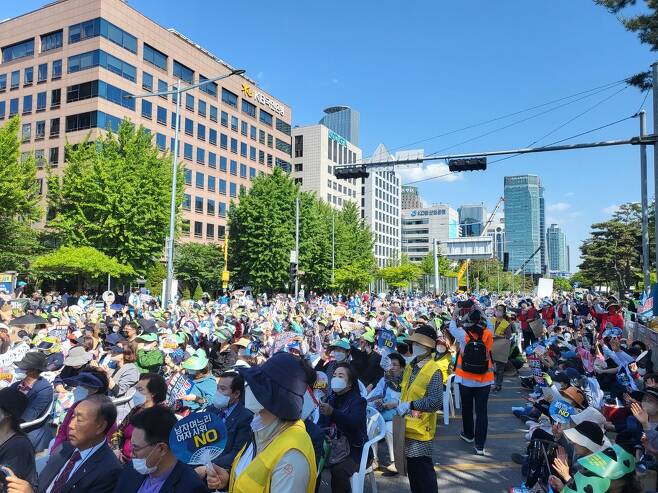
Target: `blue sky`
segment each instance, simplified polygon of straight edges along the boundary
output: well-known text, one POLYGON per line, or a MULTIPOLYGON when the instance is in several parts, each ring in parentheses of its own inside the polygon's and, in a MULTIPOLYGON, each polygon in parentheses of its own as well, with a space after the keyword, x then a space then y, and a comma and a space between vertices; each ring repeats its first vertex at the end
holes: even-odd
MULTIPOLYGON (((656 57, 631 33, 627 33, 616 18, 590 0, 553 0, 549 2, 468 0, 452 1, 335 0, 330 2, 256 0, 251 2, 146 0, 129 0, 130 4, 167 28, 172 26, 236 67, 242 67, 266 90, 293 107, 293 124, 317 123, 327 105, 347 104, 361 112, 361 146, 366 156, 382 141, 392 150, 446 132, 616 81, 648 68, 656 57)), ((616 204, 639 200, 639 148, 627 146, 516 157, 491 166, 487 171, 420 183, 421 193, 426 202, 445 202, 453 205, 484 201, 491 209, 503 190, 504 175, 537 173, 544 182, 548 223, 557 222, 565 229, 572 252, 572 270, 576 270, 574 257, 591 223, 607 219, 616 204)), ((615 95, 620 85, 544 115, 456 147, 450 152, 467 152, 523 147, 590 108, 588 112, 538 143, 542 145, 633 115, 643 100, 638 90, 631 87, 615 95)), ((432 153, 541 111, 536 111, 413 146, 432 153)), ((638 134, 639 122, 633 119, 582 137, 572 142, 631 137, 638 134)), ((44 0, 24 0, 20 2, 3 2, 3 17, 10 17, 44 5, 44 0)), ((441 174, 444 166, 435 163, 428 169, 404 171, 405 181, 441 174)))

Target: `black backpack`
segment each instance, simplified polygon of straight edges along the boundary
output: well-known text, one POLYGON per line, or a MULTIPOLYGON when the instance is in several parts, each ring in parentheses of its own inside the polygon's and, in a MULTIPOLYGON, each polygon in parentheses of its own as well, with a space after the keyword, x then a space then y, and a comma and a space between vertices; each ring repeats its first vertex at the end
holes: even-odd
POLYGON ((467 331, 471 339, 466 344, 462 356, 462 370, 466 372, 477 374, 483 374, 487 372, 489 368, 489 355, 486 347, 482 340, 482 332, 479 331, 477 339, 471 331, 467 331))

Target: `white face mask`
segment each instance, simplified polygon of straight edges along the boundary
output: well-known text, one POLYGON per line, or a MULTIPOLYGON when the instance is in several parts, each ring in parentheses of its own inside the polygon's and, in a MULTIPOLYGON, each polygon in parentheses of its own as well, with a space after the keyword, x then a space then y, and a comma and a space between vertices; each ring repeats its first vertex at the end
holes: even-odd
POLYGON ((339 392, 343 390, 347 387, 347 383, 343 378, 334 376, 331 380, 331 387, 334 392, 339 392))
POLYGON ((310 390, 306 389, 308 390, 304 394, 303 401, 303 405, 301 413, 301 419, 304 421, 313 413, 316 408, 316 402, 310 390))
POLYGON ((138 406, 144 404, 146 401, 145 396, 140 392, 136 391, 132 398, 132 402, 134 406, 138 406))
POLYGON ((439 353, 443 353, 447 351, 447 347, 442 345, 438 345, 440 346, 437 346, 437 350, 439 353))
POLYGON ((419 344, 413 344, 412 349, 412 353, 414 357, 419 358, 427 354, 428 353, 428 349, 423 346, 419 344))
POLYGON ((227 408, 230 400, 230 397, 218 391, 217 391, 215 395, 213 401, 213 405, 217 408, 222 409, 227 408))
POLYGON ((136 458, 132 458, 132 463, 134 470, 140 474, 145 475, 153 473, 157 469, 157 465, 150 467, 147 466, 147 460, 150 455, 153 451, 153 449, 147 456, 146 458, 142 459, 136 458))
POLYGON ((405 356, 403 357, 404 359, 407 364, 411 363, 411 362, 414 358, 414 356, 405 356))
POLYGON ((76 402, 78 402, 86 398, 89 394, 88 390, 86 388, 82 387, 75 387, 73 391, 73 395, 75 403, 76 402))
POLYGON ((334 358, 337 362, 341 362, 345 360, 347 355, 344 352, 340 351, 336 351, 332 353, 334 358))
POLYGON ((245 407, 249 410, 256 415, 264 408, 256 398, 248 385, 245 390, 245 407))

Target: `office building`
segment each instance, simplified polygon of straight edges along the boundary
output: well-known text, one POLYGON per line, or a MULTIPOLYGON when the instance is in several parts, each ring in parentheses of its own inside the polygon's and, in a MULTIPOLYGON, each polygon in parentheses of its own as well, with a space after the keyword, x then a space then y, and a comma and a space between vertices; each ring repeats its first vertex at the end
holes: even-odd
POLYGON ((347 106, 333 106, 324 110, 325 116, 318 122, 346 139, 355 146, 359 145, 360 116, 359 112, 354 110, 347 106))
POLYGON ((534 175, 522 175, 504 177, 504 200, 505 236, 509 258, 509 267, 511 271, 521 270, 526 273, 537 274, 542 274, 542 263, 541 250, 543 245, 541 229, 541 207, 543 190, 539 177, 534 175))
MULTIPOLYGON (((115 131, 124 117, 150 130, 154 143, 164 152, 173 148, 176 103, 172 96, 131 99, 130 95, 171 89, 179 79, 183 86, 230 73, 234 68, 175 30, 162 27, 122 0, 59 0, 39 9, 0 23, 0 46, 3 54, 0 69, 0 119, 21 114, 23 153, 33 152, 37 160, 41 194, 45 194, 45 167, 47 163, 57 172, 65 165, 64 144, 82 142, 89 134, 92 140, 108 127, 115 131)), ((181 101, 180 128, 180 157, 184 165, 185 194, 183 201, 182 239, 212 242, 225 237, 227 208, 259 173, 270 173, 275 165, 290 170, 291 152, 291 108, 261 89, 249 77, 236 75, 185 93, 181 101)))
POLYGON ((417 187, 412 186, 408 185, 402 185, 402 209, 418 209, 423 208, 423 204, 420 196, 417 187))
POLYGON ((439 243, 439 251, 445 254, 447 250, 445 243, 449 240, 459 238, 459 213, 446 204, 436 204, 430 207, 402 210, 402 253, 406 253, 411 261, 421 261, 429 253, 433 251, 433 243, 435 238, 439 243))
POLYGON ((491 224, 487 227, 486 235, 492 238, 493 256, 501 262, 504 262, 504 254, 506 250, 505 225, 505 220, 502 214, 498 213, 493 216, 491 224))
POLYGON ((459 216, 459 221, 463 237, 476 237, 481 235, 485 224, 488 218, 486 209, 483 203, 478 204, 473 204, 463 205, 458 208, 459 216))
POLYGON ((353 164, 362 160, 362 150, 332 130, 321 124, 302 127, 296 127, 292 128, 293 144, 293 155, 291 175, 295 181, 301 185, 301 191, 315 192, 317 196, 336 208, 340 209, 349 201, 355 202, 359 207, 361 203, 361 182, 355 178, 343 180, 335 178, 333 168, 336 165, 353 164))
POLYGON ((548 273, 548 261, 546 239, 545 207, 545 201, 543 195, 544 188, 540 185, 540 193, 539 197, 540 209, 540 236, 541 270, 542 275, 548 273))
POLYGON ((556 224, 551 224, 547 231, 546 235, 548 258, 548 267, 550 273, 561 274, 569 271, 566 237, 560 227, 556 224))
MULTIPOLYGON (((379 267, 384 267, 389 260, 397 261, 400 257, 401 245, 401 229, 400 225, 401 209, 401 179, 395 169, 379 171, 370 170, 369 178, 361 178, 361 214, 373 233, 375 242, 374 247, 375 258, 379 267)), ((400 159, 397 155, 391 155, 384 144, 380 144, 376 149, 371 157, 363 161, 379 162, 400 159)))

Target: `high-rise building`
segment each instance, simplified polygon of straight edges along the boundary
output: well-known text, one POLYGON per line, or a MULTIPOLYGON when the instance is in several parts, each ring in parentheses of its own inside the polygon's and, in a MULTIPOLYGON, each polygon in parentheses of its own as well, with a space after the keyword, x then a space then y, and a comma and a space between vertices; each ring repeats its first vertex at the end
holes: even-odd
POLYGON ((544 188, 540 186, 540 194, 539 198, 540 202, 540 233, 541 273, 543 274, 547 273, 548 269, 547 247, 546 244, 546 233, 545 210, 545 201, 543 195, 544 188))
POLYGON ((291 175, 296 182, 300 184, 303 191, 315 192, 317 196, 336 208, 341 208, 349 201, 355 202, 359 207, 361 203, 361 182, 355 178, 344 180, 335 178, 333 167, 337 165, 350 164, 358 162, 362 159, 362 150, 334 131, 321 124, 302 127, 293 127, 292 132, 294 149, 292 171, 291 175))
POLYGON ((542 274, 542 265, 541 248, 543 243, 541 229, 541 205, 543 197, 543 190, 539 177, 534 175, 522 175, 504 177, 504 203, 505 235, 509 257, 509 269, 513 271, 523 268, 524 273, 542 274))
POLYGON ((493 239, 493 252, 494 258, 498 259, 500 262, 504 262, 504 254, 506 250, 505 225, 505 220, 503 215, 499 213, 494 215, 491 223, 488 227, 486 234, 493 239))
MULTIPOLYGON (((23 153, 34 152, 39 169, 37 175, 40 192, 45 194, 46 165, 60 172, 65 161, 64 144, 78 144, 89 136, 93 140, 108 127, 116 131, 123 117, 148 129, 155 143, 163 152, 173 148, 176 103, 173 96, 132 99, 129 95, 170 90, 178 79, 184 85, 228 74, 235 68, 173 29, 164 28, 121 0, 59 0, 34 11, 0 22, 0 46, 2 53, 0 68, 0 120, 21 114, 23 153)), ((212 242, 225 237, 227 208, 258 174, 271 172, 275 165, 289 170, 291 157, 291 108, 260 88, 249 77, 236 75, 187 92, 182 96, 180 122, 180 154, 184 164, 183 239, 212 242)))
POLYGON ((434 239, 438 241, 440 250, 444 255, 447 251, 445 243, 451 239, 459 238, 459 213, 446 204, 435 204, 430 207, 415 209, 407 209, 402 211, 402 253, 406 253, 411 261, 421 261, 428 253, 432 252, 434 239))
MULTIPOLYGON (((375 258, 379 267, 384 267, 390 259, 396 261, 400 258, 401 238, 400 218, 401 214, 401 180, 395 169, 381 171, 370 170, 368 178, 361 178, 361 212, 362 216, 371 229, 375 240, 374 251, 375 258)), ((364 161, 379 162, 400 159, 400 157, 391 155, 384 144, 379 144, 372 156, 364 161)))
POLYGON ((418 209, 423 207, 423 204, 417 188, 413 186, 407 185, 402 185, 402 209, 418 209))
POLYGON ((319 123, 327 127, 346 139, 355 146, 359 146, 360 116, 359 112, 354 110, 347 106, 335 106, 324 109, 325 116, 322 117, 319 123))
POLYGON ((550 273, 554 273, 561 274, 569 271, 568 259, 568 249, 565 235, 561 229, 557 224, 551 224, 547 231, 548 265, 550 273))
POLYGON ((488 218, 486 209, 483 203, 478 204, 471 204, 463 205, 458 208, 460 225, 463 237, 469 237, 480 236, 482 233, 484 225, 488 218))

